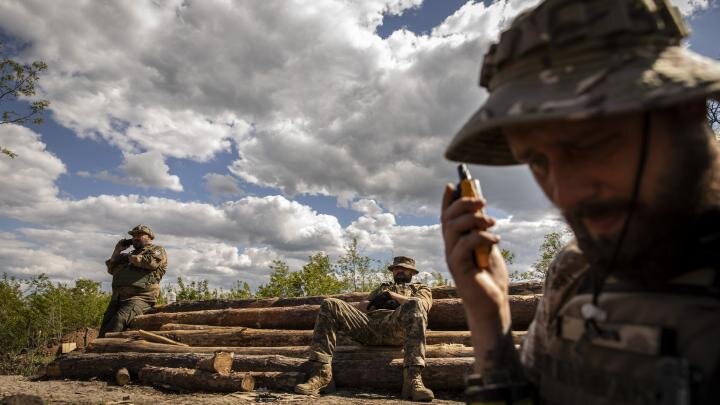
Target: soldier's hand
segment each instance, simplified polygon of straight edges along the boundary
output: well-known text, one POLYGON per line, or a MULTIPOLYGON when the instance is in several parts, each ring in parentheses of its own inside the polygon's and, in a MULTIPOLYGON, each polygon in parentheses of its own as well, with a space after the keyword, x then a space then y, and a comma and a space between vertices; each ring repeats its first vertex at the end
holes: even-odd
POLYGON ((114 248, 114 250, 115 254, 119 253, 128 248, 129 246, 126 245, 124 241, 126 240, 124 239, 120 239, 116 244, 114 248))
POLYGON ((390 295, 389 291, 384 291, 374 297, 372 301, 368 302, 367 309, 369 311, 377 309, 383 309, 386 302, 391 299, 391 295, 390 295))
POLYGON ((458 294, 462 298, 468 314, 479 321, 498 322, 504 331, 509 327, 510 319, 507 294, 508 278, 505 262, 496 245, 501 238, 487 230, 495 224, 494 219, 479 212, 486 205, 482 198, 465 197, 455 200, 454 195, 455 187, 448 183, 443 198, 441 220, 447 265, 454 279, 458 294), (488 268, 479 269, 474 260, 474 253, 477 248, 491 246, 488 268))

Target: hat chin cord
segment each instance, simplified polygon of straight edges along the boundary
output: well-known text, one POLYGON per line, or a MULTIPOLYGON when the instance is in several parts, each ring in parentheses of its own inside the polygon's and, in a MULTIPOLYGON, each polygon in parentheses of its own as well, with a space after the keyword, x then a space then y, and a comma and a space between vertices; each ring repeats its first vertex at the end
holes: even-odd
POLYGON ((614 248, 610 263, 603 271, 592 271, 591 275, 593 279, 593 292, 592 303, 587 303, 582 306, 581 312, 585 322, 585 331, 581 340, 590 340, 595 337, 609 338, 619 341, 619 337, 615 331, 608 331, 601 329, 597 322, 602 322, 606 320, 608 314, 599 307, 599 297, 607 279, 614 269, 620 252, 632 220, 633 215, 637 209, 638 201, 644 173, 646 166, 649 144, 651 121, 651 112, 645 111, 643 115, 643 123, 640 153, 636 171, 631 201, 628 208, 628 213, 626 217, 614 248))

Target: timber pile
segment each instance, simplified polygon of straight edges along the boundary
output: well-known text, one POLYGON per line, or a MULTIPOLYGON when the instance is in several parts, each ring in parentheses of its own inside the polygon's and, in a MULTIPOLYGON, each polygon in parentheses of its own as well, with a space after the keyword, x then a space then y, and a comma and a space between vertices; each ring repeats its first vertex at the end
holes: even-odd
MULTIPOLYGON (((134 321, 132 330, 107 334, 105 338, 98 338, 84 350, 61 356, 47 368, 46 375, 51 378, 104 378, 122 385, 129 381, 149 385, 172 386, 183 390, 220 392, 251 391, 256 388, 291 391, 296 384, 305 380, 310 364, 307 359, 315 317, 324 297, 196 301, 159 306, 134 321)), ((474 360, 462 303, 452 288, 433 288, 434 303, 429 315, 426 356, 427 365, 423 372, 426 385, 433 389, 448 390, 462 389, 465 375, 471 372, 474 360)), ((400 390, 402 382, 402 347, 363 347, 340 333, 333 366, 337 387, 357 387, 400 390)), ((533 316, 543 288, 540 282, 524 282, 511 285, 511 310, 513 318, 513 338, 519 344, 533 316)), ((363 310, 367 303, 362 300, 368 295, 355 293, 336 296, 363 310)))

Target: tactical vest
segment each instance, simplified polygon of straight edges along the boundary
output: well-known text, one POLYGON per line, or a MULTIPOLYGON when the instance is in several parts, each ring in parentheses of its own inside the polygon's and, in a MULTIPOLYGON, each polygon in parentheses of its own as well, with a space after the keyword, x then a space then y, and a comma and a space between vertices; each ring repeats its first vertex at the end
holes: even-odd
POLYGON ((586 287, 588 277, 581 277, 574 288, 576 292, 552 315, 545 356, 541 360, 540 395, 543 404, 580 404, 584 405, 607 404, 670 404, 689 405, 710 403, 711 390, 720 391, 717 385, 720 354, 720 290, 716 270, 696 270, 652 290, 609 279, 599 298, 599 306, 606 314, 605 320, 598 323, 600 334, 585 334, 587 328, 582 313, 583 306, 592 303, 592 290, 586 287))
POLYGON ((144 269, 128 264, 122 266, 113 276, 112 285, 113 288, 124 287, 133 287, 141 289, 145 289, 158 282, 152 271, 144 269))

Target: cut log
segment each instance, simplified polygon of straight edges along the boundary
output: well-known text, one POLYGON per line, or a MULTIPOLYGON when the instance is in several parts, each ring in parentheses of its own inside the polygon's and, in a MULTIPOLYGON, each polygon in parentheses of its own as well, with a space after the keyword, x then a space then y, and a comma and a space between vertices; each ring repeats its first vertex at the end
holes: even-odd
POLYGON ((115 375, 115 382, 120 386, 124 386, 128 384, 130 380, 130 375, 128 369, 123 367, 123 368, 118 369, 115 375))
MULTIPOLYGON (((210 358, 201 360, 198 364, 197 368, 204 371, 226 375, 228 375, 232 369, 232 364, 234 355, 234 351, 217 351, 210 358)), ((170 347, 174 345, 166 345, 170 347)))
POLYGON ((154 333, 148 332, 141 329, 137 331, 139 336, 146 341, 158 343, 175 345, 182 346, 187 346, 187 344, 181 343, 163 336, 158 335, 154 333))
MULTIPOLYGON (((205 329, 187 330, 155 331, 157 334, 191 346, 305 346, 310 344, 313 332, 309 330, 290 330, 254 329, 239 327, 225 327, 209 326, 205 329)), ((462 344, 471 347, 470 331, 436 331, 428 330, 426 336, 427 345, 440 344, 462 344)), ((114 338, 135 338, 140 336, 136 331, 126 331, 124 332, 108 332, 105 337, 114 338)), ((338 345, 353 345, 358 344, 343 334, 338 334, 338 345)), ((524 332, 515 332, 513 336, 524 337, 524 332)))
MULTIPOLYGON (((260 298, 236 300, 226 300, 222 299, 195 301, 180 301, 164 305, 159 305, 146 311, 146 315, 161 312, 187 312, 209 310, 239 308, 250 308, 283 307, 305 305, 320 305, 324 299, 329 297, 341 299, 348 302, 359 302, 367 299, 368 293, 348 293, 339 295, 303 297, 273 298, 260 298)), ((511 283, 509 289, 509 295, 522 295, 543 294, 543 280, 529 280, 511 283)), ((433 299, 458 298, 455 287, 446 286, 432 288, 433 299)))
MULTIPOLYGON (((164 313, 151 314, 135 317, 132 324, 133 328, 158 331, 163 324, 170 323, 227 326, 241 326, 257 328, 312 329, 319 309, 319 305, 303 305, 294 307, 255 308, 210 310, 190 312, 164 313)), ((435 299, 428 315, 428 328, 436 330, 467 330, 466 318, 461 299, 435 299)), ((510 296, 510 306, 514 330, 526 330, 534 316, 535 309, 541 295, 519 296, 510 296)), ((352 303, 362 311, 365 307, 365 302, 352 303)))
POLYGON ((60 354, 66 354, 71 352, 77 349, 77 343, 75 342, 68 342, 66 343, 61 343, 60 352, 60 354))
POLYGON ((146 366, 139 371, 139 378, 140 382, 146 385, 160 384, 167 385, 191 391, 222 392, 249 392, 254 390, 255 386, 255 381, 250 372, 221 374, 201 370, 184 368, 173 368, 146 366))
MULTIPOLYGON (((66 378, 85 379, 95 377, 109 379, 113 377, 115 369, 126 366, 132 376, 137 374, 142 367, 149 366, 195 369, 199 360, 210 357, 204 354, 178 353, 174 354, 156 353, 119 353, 105 354, 83 353, 72 353, 58 358, 48 369, 56 371, 47 375, 52 378, 66 378)), ((400 389, 402 381, 402 359, 375 359, 373 360, 338 360, 333 362, 333 372, 337 385, 343 387, 400 389)), ((423 373, 424 383, 431 388, 459 389, 464 387, 464 376, 472 371, 473 358, 428 358, 423 373)), ((235 356, 232 370, 237 372, 248 371, 299 372, 307 373, 311 365, 308 360, 279 356, 235 356)))
MULTIPOLYGON (((89 353, 121 353, 125 352, 148 353, 201 353, 232 352, 237 356, 254 355, 279 355, 297 358, 307 358, 309 354, 309 346, 257 347, 184 347, 147 342, 140 340, 130 340, 118 338, 101 338, 96 340, 85 350, 89 353)), ((337 346, 334 356, 336 360, 368 360, 380 358, 392 359, 397 358, 403 358, 402 348, 390 346, 337 346)), ((426 358, 469 357, 473 357, 473 348, 468 346, 447 344, 426 345, 426 358)))

